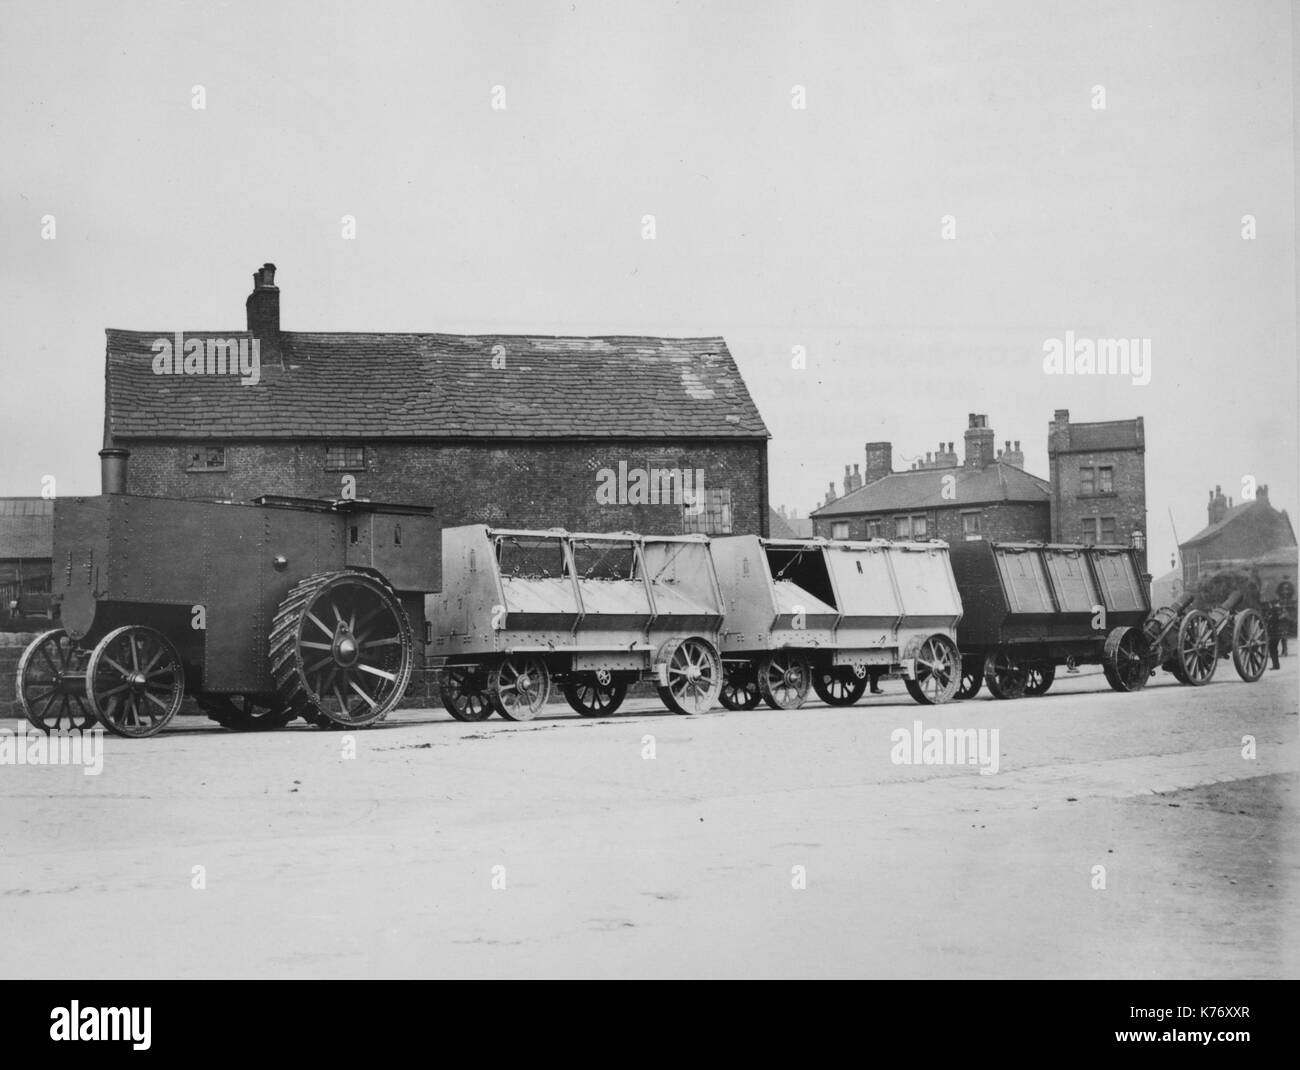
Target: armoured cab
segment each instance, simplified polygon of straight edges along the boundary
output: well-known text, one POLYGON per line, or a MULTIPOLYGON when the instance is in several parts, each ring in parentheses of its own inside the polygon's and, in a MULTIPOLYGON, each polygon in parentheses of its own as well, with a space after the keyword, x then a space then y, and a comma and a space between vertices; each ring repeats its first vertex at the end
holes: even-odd
POLYGON ((655 537, 626 532, 605 534, 497 529, 472 524, 443 532, 443 590, 427 600, 427 614, 432 624, 432 655, 440 666, 444 706, 458 719, 479 720, 495 711, 511 719, 532 719, 543 709, 553 682, 559 684, 571 706, 584 715, 609 714, 621 703, 630 681, 652 675, 666 703, 679 712, 700 712, 715 700, 721 672, 716 639, 723 611, 707 539, 702 536, 655 537))
POLYGON ((762 699, 778 709, 802 705, 810 688, 831 705, 850 705, 862 696, 870 670, 901 672, 913 697, 922 702, 947 702, 959 686, 954 628, 962 610, 944 542, 765 540, 753 535, 713 540, 713 551, 727 615, 721 643, 728 668, 721 701, 736 708, 750 708, 762 699))
POLYGON ((422 616, 422 594, 437 587, 440 566, 438 522, 429 509, 266 497, 253 504, 230 504, 112 494, 90 498, 59 499, 54 508, 54 595, 61 604, 63 628, 40 638, 28 652, 19 695, 33 721, 52 728, 62 718, 73 724, 100 722, 123 735, 152 735, 170 721, 187 690, 216 720, 231 727, 272 727, 296 716, 327 723, 365 725, 382 717, 401 699, 413 665, 414 647, 406 606, 422 616))

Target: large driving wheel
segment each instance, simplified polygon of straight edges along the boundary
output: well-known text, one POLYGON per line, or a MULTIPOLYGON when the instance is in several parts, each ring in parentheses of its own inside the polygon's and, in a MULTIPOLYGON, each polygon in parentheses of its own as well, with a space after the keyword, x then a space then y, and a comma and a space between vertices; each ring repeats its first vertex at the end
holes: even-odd
POLYGON ((1267 661, 1267 630, 1262 616, 1255 609, 1247 609, 1237 614, 1232 629, 1232 655, 1234 666, 1242 680, 1251 683, 1258 681, 1265 672, 1267 661))
POLYGON ((929 637, 923 642, 915 658, 915 679, 905 679, 905 686, 915 702, 923 704, 943 704, 954 698, 961 685, 962 659, 954 643, 947 636, 935 634, 929 637))
POLYGON ((865 667, 840 666, 831 668, 813 669, 812 687, 819 698, 829 706, 842 707, 852 706, 861 698, 867 687, 867 671, 865 667))
POLYGON ((551 681, 549 672, 544 662, 538 657, 523 656, 508 659, 491 669, 488 675, 488 696, 497 713, 505 719, 515 721, 530 721, 540 715, 550 697, 551 681))
POLYGON ((1130 627, 1116 627, 1109 633, 1103 651, 1102 663, 1104 676, 1114 691, 1132 692, 1144 688, 1151 676, 1151 656, 1149 642, 1141 629, 1130 627))
POLYGON ((444 708, 454 719, 464 722, 475 722, 487 719, 495 711, 487 689, 486 671, 470 667, 444 668, 439 677, 439 692, 444 708))
POLYGON ((719 693, 719 700, 724 707, 730 710, 753 710, 761 700, 755 665, 751 662, 724 662, 724 674, 722 686, 719 693))
POLYGON ((719 655, 711 643, 698 636, 677 640, 671 640, 662 647, 656 658, 657 664, 662 667, 666 684, 660 684, 657 690, 666 707, 677 714, 690 715, 704 713, 711 709, 718 699, 722 686, 722 663, 719 655))
POLYGON ((984 678, 990 692, 996 699, 1013 699, 1022 697, 1025 693, 1028 683, 1028 662, 1008 647, 999 647, 987 655, 984 668, 984 678))
POLYGON ((269 639, 272 672, 283 703, 313 723, 324 721, 344 727, 362 727, 379 721, 399 704, 409 681, 413 660, 413 646, 409 621, 394 592, 379 580, 364 573, 345 571, 311 576, 292 589, 278 610, 269 639))
POLYGON ((228 730, 252 732, 282 729, 295 719, 297 712, 283 704, 277 695, 234 695, 205 693, 194 696, 196 701, 212 720, 228 730))
POLYGON ((1179 627, 1175 658, 1181 673, 1177 674, 1180 681, 1192 686, 1203 686, 1213 678, 1218 662, 1218 644, 1210 617, 1202 611, 1192 611, 1185 616, 1179 627))
POLYGON ((1041 696, 1049 690, 1054 680, 1055 672, 1055 664, 1045 661, 1038 661, 1030 664, 1028 670, 1028 675, 1025 692, 1027 696, 1041 696))
POLYGON ((794 710, 802 705, 811 687, 811 670, 807 659, 804 655, 787 651, 781 651, 761 659, 757 669, 759 689, 763 699, 772 709, 794 710))
POLYGON ((588 717, 612 716, 619 708, 626 697, 627 684, 614 678, 609 670, 602 669, 591 672, 576 673, 562 685, 562 692, 570 707, 581 716, 588 717))
POLYGON ((16 693, 19 705, 27 719, 33 726, 45 732, 84 731, 95 723, 95 714, 87 699, 85 687, 85 667, 90 651, 80 648, 61 628, 40 634, 26 649, 18 661, 16 693))
POLYGON ((120 736, 142 738, 155 735, 165 727, 180 708, 185 692, 184 670, 178 653, 169 639, 154 629, 141 626, 124 626, 109 632, 91 652, 86 669, 86 696, 99 721, 110 731, 120 736))

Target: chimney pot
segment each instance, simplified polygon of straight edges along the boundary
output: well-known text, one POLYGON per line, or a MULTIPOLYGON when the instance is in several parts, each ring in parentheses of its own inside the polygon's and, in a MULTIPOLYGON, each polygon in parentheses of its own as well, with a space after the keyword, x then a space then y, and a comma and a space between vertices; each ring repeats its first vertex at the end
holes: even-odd
POLYGON ((129 451, 122 448, 104 448, 98 452, 101 459, 101 494, 126 494, 127 461, 129 457, 129 451))

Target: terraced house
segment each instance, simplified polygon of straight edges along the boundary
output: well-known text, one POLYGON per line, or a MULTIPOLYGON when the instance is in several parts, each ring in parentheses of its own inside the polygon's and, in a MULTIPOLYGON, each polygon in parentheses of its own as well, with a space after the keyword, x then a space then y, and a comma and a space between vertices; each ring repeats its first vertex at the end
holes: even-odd
POLYGON ((258 270, 246 306, 246 330, 177 333, 173 323, 152 330, 107 330, 104 460, 106 487, 136 494, 240 502, 266 495, 320 498, 353 497, 433 507, 445 526, 479 522, 511 527, 719 534, 768 532, 767 447, 769 434, 723 339, 295 332, 282 330, 274 264, 258 270), (260 363, 254 376, 195 362, 186 374, 177 351, 213 339, 220 354, 249 353, 256 339, 260 363))

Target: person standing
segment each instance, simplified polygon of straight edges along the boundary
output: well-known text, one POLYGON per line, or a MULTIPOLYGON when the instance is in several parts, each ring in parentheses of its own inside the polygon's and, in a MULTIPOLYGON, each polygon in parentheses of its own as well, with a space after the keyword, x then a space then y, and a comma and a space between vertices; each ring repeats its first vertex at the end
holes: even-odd
POLYGON ((1294 623, 1292 615, 1296 600, 1295 586, 1291 583, 1289 576, 1284 576, 1276 589, 1275 600, 1281 604, 1282 626, 1280 641, 1280 654, 1287 657, 1290 626, 1294 623))
POLYGON ((1271 668, 1275 670, 1280 669, 1279 654, 1279 640, 1285 624, 1277 601, 1266 603, 1265 620, 1268 636, 1268 653, 1272 663, 1271 668))

